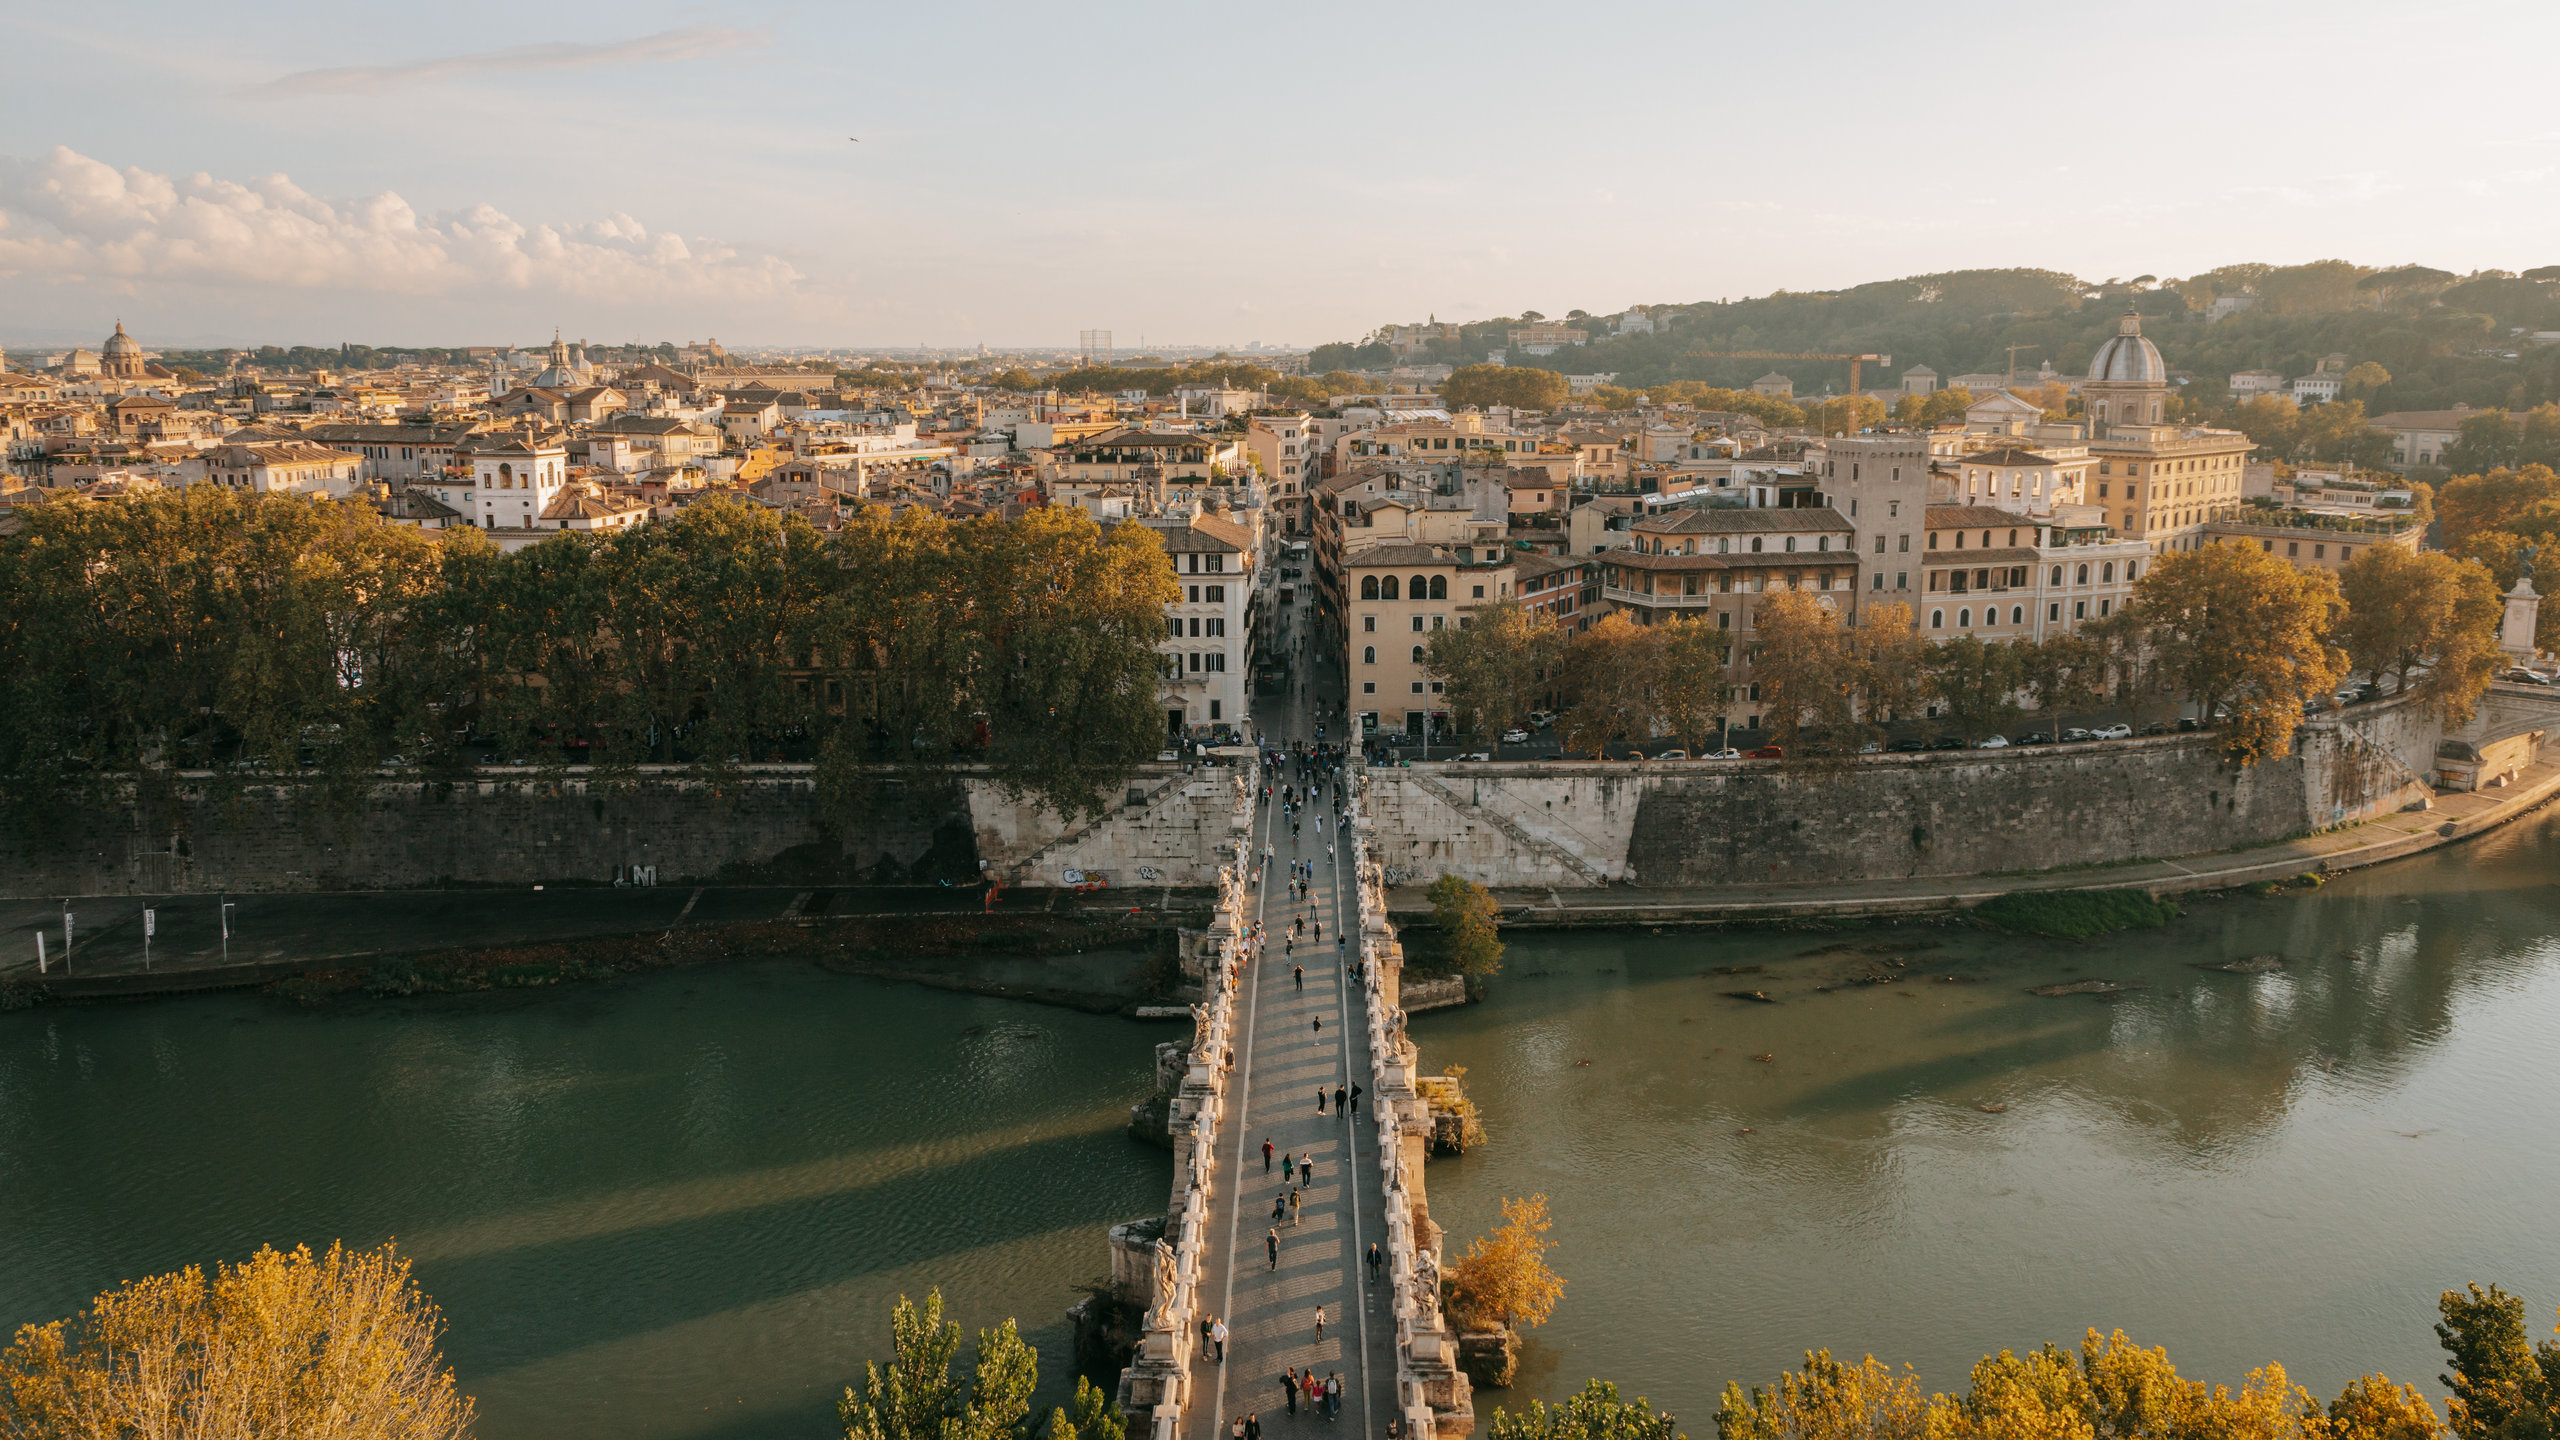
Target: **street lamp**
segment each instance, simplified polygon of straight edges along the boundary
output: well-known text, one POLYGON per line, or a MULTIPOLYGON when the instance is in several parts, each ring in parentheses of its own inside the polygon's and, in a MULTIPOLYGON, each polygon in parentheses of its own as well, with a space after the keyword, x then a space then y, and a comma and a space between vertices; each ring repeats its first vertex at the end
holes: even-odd
POLYGON ((228 924, 228 912, 235 907, 235 902, 229 902, 226 898, 221 901, 219 907, 219 915, 222 946, 222 961, 227 964, 229 931, 228 924))

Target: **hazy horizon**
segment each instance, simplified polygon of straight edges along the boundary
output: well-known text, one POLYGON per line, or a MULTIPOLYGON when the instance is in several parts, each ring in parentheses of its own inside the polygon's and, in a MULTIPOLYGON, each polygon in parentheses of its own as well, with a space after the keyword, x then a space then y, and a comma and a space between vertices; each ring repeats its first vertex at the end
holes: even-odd
POLYGON ((0 163, 0 342, 92 346, 120 319, 148 345, 429 345, 709 339, 735 347, 1072 349, 1081 328, 1111 329, 1120 350, 1352 340, 1381 323, 1693 302, 1977 268, 2044 267, 2091 279, 2322 259, 2518 270, 2560 260, 2560 130, 2538 111, 2535 65, 2560 16, 2516 3, 2471 7, 2458 28, 2375 3, 2332 6, 2313 27, 2280 13, 2157 5, 2136 29, 2010 4, 1947 18, 1878 4, 1827 8, 1816 22, 1763 7, 1638 5, 1581 18, 1501 4, 1452 10, 1299 7, 1288 25, 1119 10, 1070 20, 1018 3, 794 10, 722 4, 448 5, 426 26, 409 12, 285 3, 239 17, 147 1, 101 12, 0 7, 21 84, 0 163))

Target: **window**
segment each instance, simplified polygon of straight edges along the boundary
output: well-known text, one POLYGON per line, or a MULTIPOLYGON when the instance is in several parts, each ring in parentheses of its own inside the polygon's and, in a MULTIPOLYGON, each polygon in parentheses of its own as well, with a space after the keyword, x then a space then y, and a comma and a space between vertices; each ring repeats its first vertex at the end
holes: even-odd
POLYGON ((2023 624, 2023 606, 2012 605, 2010 622, 2013 626, 2023 624))
POLYGON ((1929 533, 1927 547, 1932 550, 1939 548, 1939 533, 1934 531, 1929 533))
POLYGON ((1932 629, 1940 629, 1944 627, 1944 611, 1932 609, 1930 619, 1930 625, 1932 629))
POLYGON ((1485 595, 1485 587, 1481 584, 1477 584, 1472 587, 1473 593, 1473 598, 1481 600, 1485 595))
POLYGON ((1730 629, 1732 617, 1730 612, 1717 612, 1718 629, 1730 629))
POLYGON ((1410 617, 1412 630, 1417 633, 1421 632, 1424 627, 1424 618, 1418 614, 1410 617))
POLYGON ((2075 583, 2084 586, 2090 584, 2090 567, 2085 563, 2077 566, 2075 583))
POLYGON ((1875 539, 1874 552, 1878 554, 1886 553, 1886 537, 1880 534, 1875 539))
POLYGON ((1364 664, 1376 664, 1376 650, 1374 646, 1365 646, 1363 650, 1362 660, 1364 664))
POLYGON ((1364 632, 1374 633, 1376 629, 1376 615, 1363 615, 1362 622, 1364 632))
POLYGON ((1731 541, 1729 537, 1717 539, 1717 554, 1730 553, 1731 541))
POLYGON ((2115 576, 2115 567, 2112 561, 2102 565, 2102 571, 2101 575, 2102 583, 2113 583, 2115 576))
POLYGON ((2289 541, 2287 549, 2288 557, 2298 557, 2300 552, 2300 546, 2298 542, 2289 541))
POLYGON ((2061 608, 2059 602, 2052 602, 2048 608, 2048 622, 2059 622, 2061 616, 2060 612, 2061 608))
POLYGON ((2325 558, 2326 547, 2325 544, 2315 544, 2314 549, 2314 559, 2320 559, 2325 558))
MULTIPOLYGON (((1409 600, 1420 600, 1426 598, 1429 592, 1431 580, 1425 576, 1417 575, 1412 577, 1407 586, 1406 595, 1409 600)), ((1445 587, 1445 578, 1440 582, 1445 587)), ((1441 593, 1445 599, 1445 588, 1441 593)))
POLYGON ((1445 628, 1446 615, 1435 615, 1431 617, 1432 623, 1432 629, 1437 630, 1445 628))
POLYGON ((1416 694, 1420 694, 1424 693, 1424 686, 1422 681, 1415 681, 1411 683, 1411 693, 1416 694))
POLYGON ((1190 652, 1188 656, 1188 667, 1191 672, 1198 673, 1203 669, 1202 661, 1204 657, 1198 652, 1190 652))
POLYGON ((2050 584, 2058 587, 2064 583, 2064 574, 2063 567, 2057 565, 2052 568, 2050 579, 2050 584))
POLYGON ((1212 573, 1222 573, 1224 556, 1220 554, 1213 553, 1207 557, 1207 570, 1212 573))
POLYGON ((1372 694, 1376 693, 1376 682, 1372 681, 1364 681, 1362 684, 1362 694, 1372 694))
POLYGON ((1365 600, 1375 600, 1380 598, 1379 577, 1372 575, 1362 577, 1360 597, 1365 600))
POLYGON ((1872 590, 1881 591, 1885 588, 1885 577, 1882 571, 1874 574, 1872 590))
POLYGON ((1959 610, 1957 624, 1958 628, 1968 628, 1971 624, 1971 612, 1969 608, 1959 610))
POLYGON ((2073 612, 2073 618, 2077 620, 2086 618, 2087 612, 2087 601, 2074 601, 2073 612))
POLYGON ((1784 552, 1793 553, 1797 547, 1796 536, 1787 536, 1784 540, 1784 552))
POLYGON ((1169 634, 1170 638, 1181 638, 1183 634, 1183 620, 1179 617, 1168 617, 1169 634))
POLYGON ((1411 648, 1411 660, 1415 663, 1421 663, 1424 658, 1424 647, 1418 645, 1411 648))
POLYGON ((2112 603, 2110 599, 2101 599, 2099 602, 2099 614, 2103 618, 2110 612, 2112 603))
POLYGON ((1223 603, 1225 598, 1223 585, 1212 585, 1205 587, 1205 597, 1207 602, 1214 603, 1223 603))
POLYGON ((1391 574, 1379 578, 1379 598, 1386 600, 1395 600, 1399 598, 1399 579, 1391 574))
POLYGON ((1189 621, 1189 635, 1195 638, 1200 637, 1202 633, 1200 617, 1192 617, 1189 621))
POLYGON ((1763 549, 1763 539, 1759 537, 1754 537, 1751 541, 1751 553, 1760 553, 1763 549))

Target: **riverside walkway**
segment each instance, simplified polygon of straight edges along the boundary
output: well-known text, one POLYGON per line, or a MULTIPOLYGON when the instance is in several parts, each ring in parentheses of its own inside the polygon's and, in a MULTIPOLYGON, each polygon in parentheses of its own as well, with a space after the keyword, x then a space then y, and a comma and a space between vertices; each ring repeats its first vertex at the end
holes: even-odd
MULTIPOLYGON (((1376 1069, 1359 989, 1341 957, 1358 952, 1345 838, 1332 820, 1339 782, 1328 778, 1324 795, 1299 811, 1304 821, 1294 839, 1278 798, 1257 812, 1253 851, 1268 854, 1252 905, 1267 942, 1245 971, 1239 1005, 1235 1101, 1223 1115, 1215 1144, 1224 1183, 1213 1192, 1202 1300, 1230 1329, 1223 1366, 1207 1351, 1198 1358, 1183 1433, 1187 1440, 1224 1440, 1239 1417, 1258 1416, 1266 1436, 1293 1429, 1380 1436, 1397 1405, 1391 1278, 1369 1279, 1361 1258, 1385 1237, 1385 1175, 1372 1108, 1376 1069), (1330 1420, 1301 1401, 1293 1418, 1280 1378, 1284 1371, 1344 1385, 1339 1415, 1330 1420), (1313 867, 1308 898, 1298 901, 1289 889, 1293 860, 1313 867), (1357 1083, 1363 1092, 1351 1116, 1339 1113, 1330 1092, 1357 1083), (1283 1155, 1313 1167, 1307 1185, 1281 1179, 1283 1155), (1322 922, 1321 941, 1310 930, 1291 942, 1292 921, 1322 922), (1301 1200, 1294 1216, 1272 1217, 1294 1188, 1301 1200), (1278 1232, 1277 1265, 1270 1259, 1269 1236, 1278 1232), (1267 1140, 1274 1152, 1266 1170, 1262 1147, 1267 1140)), ((1307 789, 1295 763, 1284 760, 1267 772, 1269 783, 1307 789)))

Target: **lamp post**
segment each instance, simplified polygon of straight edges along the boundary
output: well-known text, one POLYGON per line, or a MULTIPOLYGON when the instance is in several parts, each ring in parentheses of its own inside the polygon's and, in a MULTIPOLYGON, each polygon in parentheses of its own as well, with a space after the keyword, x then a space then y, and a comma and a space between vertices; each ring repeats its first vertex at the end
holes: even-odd
POLYGON ((222 946, 222 961, 227 964, 229 931, 228 926, 228 912, 235 907, 234 902, 229 902, 226 898, 221 900, 218 913, 222 946))

